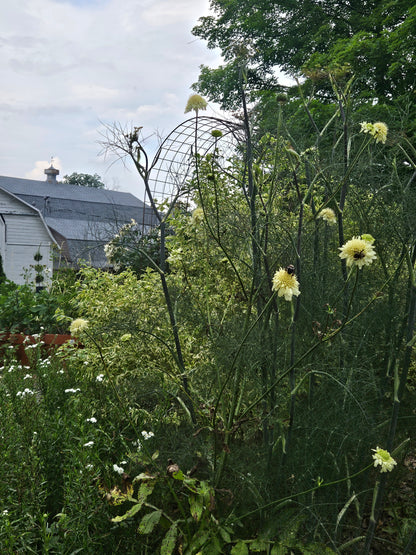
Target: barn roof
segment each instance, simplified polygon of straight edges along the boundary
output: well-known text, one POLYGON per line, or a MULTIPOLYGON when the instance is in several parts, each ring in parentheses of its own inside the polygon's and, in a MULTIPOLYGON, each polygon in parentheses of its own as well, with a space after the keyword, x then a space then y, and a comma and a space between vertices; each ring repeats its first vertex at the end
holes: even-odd
POLYGON ((81 259, 86 260, 95 266, 105 266, 106 262, 103 247, 117 232, 124 225, 134 219, 146 229, 156 223, 151 207, 146 205, 131 193, 66 184, 57 182, 51 183, 42 181, 0 176, 0 186, 39 211, 58 243, 62 245, 64 252, 70 263, 75 263, 81 259))

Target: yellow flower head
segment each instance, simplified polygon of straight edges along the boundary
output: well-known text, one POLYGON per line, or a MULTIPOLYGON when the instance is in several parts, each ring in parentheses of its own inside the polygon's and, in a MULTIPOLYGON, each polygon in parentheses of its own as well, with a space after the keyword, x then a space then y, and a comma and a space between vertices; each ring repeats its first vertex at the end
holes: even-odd
POLYGON ((320 211, 318 218, 322 218, 323 220, 329 224, 336 224, 337 220, 334 211, 330 208, 325 208, 320 211))
POLYGON ((80 318, 76 318, 78 319, 73 320, 70 326, 70 331, 71 335, 76 335, 84 330, 88 327, 88 321, 84 319, 80 318))
POLYGON ((374 138, 375 138, 377 143, 380 142, 384 144, 386 143, 388 128, 386 124, 382 122, 375 122, 373 126, 373 132, 372 134, 374 138))
POLYGON ((366 265, 370 265, 377 257, 371 242, 365 240, 360 237, 354 237, 338 249, 341 251, 339 255, 342 259, 346 259, 347 266, 356 266, 360 269, 366 265))
POLYGON ((123 334, 120 338, 121 341, 125 342, 129 341, 132 337, 131 333, 125 333, 127 334, 123 334))
POLYGON ((197 208, 193 211, 192 216, 192 223, 197 224, 199 224, 203 222, 204 218, 204 212, 202 208, 197 208))
POLYGON ((393 459, 388 451, 378 447, 371 450, 375 452, 372 456, 374 460, 374 467, 380 466, 380 473, 388 472, 392 471, 397 462, 393 459))
POLYGON ((287 269, 280 268, 275 274, 272 280, 272 290, 277 292, 279 297, 284 296, 285 300, 291 301, 293 296, 298 296, 300 293, 299 287, 299 283, 294 273, 294 269, 292 272, 292 267, 289 266, 287 269))
POLYGON ((386 124, 382 122, 377 122, 373 124, 366 122, 360 122, 361 129, 359 130, 364 133, 369 133, 373 137, 374 137, 377 143, 381 142, 381 143, 385 144, 387 138, 388 128, 386 124))
POLYGON ((200 95, 196 94, 190 96, 186 105, 185 112, 183 113, 187 113, 193 110, 197 112, 200 110, 206 110, 207 104, 207 103, 200 95))

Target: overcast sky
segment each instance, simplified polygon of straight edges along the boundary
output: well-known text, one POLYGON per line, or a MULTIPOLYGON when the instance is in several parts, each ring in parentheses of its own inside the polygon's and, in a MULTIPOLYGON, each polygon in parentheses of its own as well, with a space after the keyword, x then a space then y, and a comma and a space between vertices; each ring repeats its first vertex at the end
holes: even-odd
MULTIPOLYGON (((73 172, 99 174, 108 187, 140 195, 139 181, 132 167, 128 172, 120 162, 110 166, 111 161, 99 156, 100 148, 98 143, 103 125, 115 122, 144 126, 145 136, 157 130, 163 137, 185 118, 184 108, 191 91, 190 87, 198 78, 200 64, 215 66, 219 63, 218 53, 208 50, 205 44, 191 35, 191 30, 200 16, 208 14, 209 0, 18 0, 11 2, 0 0, 0 69, 1 73, 0 104, 1 131, 0 138, 0 175, 45 180, 43 172, 54 156, 54 165, 60 169, 60 178, 73 172)), ((206 115, 216 115, 208 110, 206 115)))

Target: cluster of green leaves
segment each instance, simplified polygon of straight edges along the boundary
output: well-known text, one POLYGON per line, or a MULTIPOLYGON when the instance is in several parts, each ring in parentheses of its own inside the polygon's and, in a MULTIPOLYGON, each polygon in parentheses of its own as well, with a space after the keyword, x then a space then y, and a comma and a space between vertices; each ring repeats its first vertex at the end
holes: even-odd
POLYGON ((109 262, 117 272, 130 268, 135 274, 139 276, 148 268, 156 268, 160 263, 160 231, 157 227, 149 229, 146 233, 142 234, 139 226, 134 221, 122 227, 117 234, 105 247, 106 256, 109 262))
POLYGON ((269 90, 276 88, 278 80, 273 72, 277 66, 290 74, 298 75, 302 72, 313 78, 321 78, 323 71, 330 71, 334 74, 347 71, 356 76, 357 81, 356 94, 381 100, 397 98, 414 90, 415 20, 416 12, 412 0, 402 0, 395 2, 388 0, 366 0, 340 3, 334 1, 304 0, 293 2, 270 0, 259 2, 255 0, 211 0, 212 15, 202 17, 192 31, 194 35, 206 40, 209 48, 220 48, 227 64, 212 70, 203 66, 197 88, 202 93, 230 108, 239 105, 239 70, 242 60, 248 67, 247 82, 253 89, 269 90))
POLYGON ((65 175, 63 179, 63 183, 65 183, 73 185, 103 189, 105 188, 105 184, 101 181, 101 177, 97 174, 93 174, 77 173, 75 172, 69 175, 65 175))
MULTIPOLYGON (((10 332, 22 332, 28 334, 41 333, 68 333, 68 323, 59 321, 56 317, 57 309, 69 309, 69 301, 74 293, 68 288, 69 283, 65 277, 65 286, 61 279, 57 277, 48 288, 43 288, 39 291, 29 284, 19 285, 7 280, 0 283, 0 330, 10 332)), ((69 317, 71 312, 67 311, 69 317)))

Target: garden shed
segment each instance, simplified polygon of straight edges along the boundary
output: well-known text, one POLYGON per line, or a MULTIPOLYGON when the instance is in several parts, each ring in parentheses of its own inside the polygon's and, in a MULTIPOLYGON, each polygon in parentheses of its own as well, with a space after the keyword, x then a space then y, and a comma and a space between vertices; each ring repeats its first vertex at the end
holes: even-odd
MULTIPOLYGON (((2 198, 12 199, 8 203, 14 202, 16 211, 19 205, 33 216, 31 221, 37 221, 36 230, 33 223, 29 226, 29 218, 21 216, 18 225, 21 239, 37 249, 39 246, 48 244, 48 250, 54 243, 58 248, 54 256, 54 268, 71 267, 76 268, 85 263, 94 267, 105 268, 108 264, 104 251, 104 245, 127 223, 134 219, 144 232, 155 224, 155 219, 151 208, 130 193, 67 184, 56 181, 57 170, 51 166, 46 170, 47 180, 42 181, 0 176, 0 190, 3 194, 2 198)), ((6 202, 1 204, 0 217, 3 221, 4 263, 7 277, 21 284, 23 269, 33 262, 33 249, 22 251, 9 243, 10 235, 6 227, 6 202), (11 271, 12 259, 14 269, 11 271)), ((44 256, 42 262, 47 260, 49 256, 44 256)))

